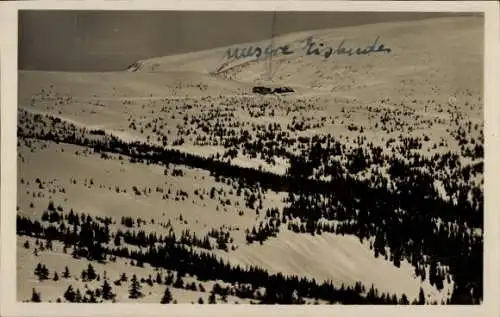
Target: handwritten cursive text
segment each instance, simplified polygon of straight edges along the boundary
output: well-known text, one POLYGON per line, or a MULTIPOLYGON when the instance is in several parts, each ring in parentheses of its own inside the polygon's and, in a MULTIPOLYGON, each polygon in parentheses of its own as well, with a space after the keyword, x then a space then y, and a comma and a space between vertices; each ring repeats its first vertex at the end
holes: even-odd
POLYGON ((364 48, 356 47, 358 48, 351 48, 345 47, 345 40, 341 41, 336 48, 330 47, 332 46, 327 46, 323 43, 315 43, 313 37, 309 37, 306 41, 304 48, 306 56, 313 55, 323 56, 324 58, 328 58, 335 55, 345 55, 349 56, 358 55, 366 55, 372 53, 377 53, 382 52, 389 53, 392 51, 390 48, 386 48, 384 44, 378 44, 379 38, 378 36, 372 44, 368 45, 364 48))
MULTIPOLYGON (((329 58, 336 55, 354 56, 357 55, 366 55, 374 53, 391 53, 392 49, 387 47, 382 43, 379 44, 380 37, 379 36, 370 44, 363 48, 361 47, 348 47, 346 44, 346 40, 342 40, 336 47, 326 45, 326 43, 318 42, 311 36, 301 43, 306 43, 300 48, 306 56, 320 56, 325 58, 329 58)), ((290 55, 295 53, 290 44, 285 44, 274 47, 270 45, 265 47, 257 46, 238 47, 226 49, 226 58, 230 60, 238 60, 248 58, 257 58, 281 55, 290 55)))

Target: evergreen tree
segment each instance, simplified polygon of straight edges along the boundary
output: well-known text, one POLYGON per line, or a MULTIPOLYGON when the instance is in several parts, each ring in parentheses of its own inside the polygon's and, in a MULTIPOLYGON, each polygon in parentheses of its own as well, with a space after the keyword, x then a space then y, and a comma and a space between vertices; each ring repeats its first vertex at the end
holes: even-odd
POLYGON ((122 273, 121 278, 120 276, 120 281, 125 282, 129 281, 128 280, 126 273, 122 273))
POLYGON ((174 283, 174 278, 173 274, 169 273, 165 279, 165 284, 168 285, 172 285, 173 281, 174 283))
POLYGON ((76 259, 79 259, 80 257, 78 253, 78 252, 77 248, 78 249, 75 245, 72 250, 72 257, 76 259))
POLYGON ((43 280, 47 280, 49 277, 49 272, 48 268, 44 265, 43 264, 42 269, 41 276, 43 280))
POLYGON ((198 290, 195 282, 192 282, 190 285, 189 289, 193 291, 197 291, 198 290))
POLYGON ((395 253, 397 254, 394 254, 394 260, 393 262, 395 266, 399 268, 401 265, 401 261, 399 253, 395 253))
POLYGON ((147 280, 146 281, 149 286, 153 286, 153 281, 151 275, 149 275, 147 280))
POLYGON ((97 303, 97 301, 94 293, 93 292, 90 294, 90 298, 88 299, 88 303, 97 303))
POLYGON ((40 282, 48 279, 49 278, 49 274, 48 270, 45 265, 42 265, 39 263, 36 268, 35 271, 35 275, 38 276, 40 282))
POLYGON ((115 296, 115 294, 113 294, 111 285, 109 284, 107 280, 104 280, 104 282, 101 288, 102 288, 102 296, 104 300, 110 300, 114 298, 115 296))
POLYGON ((406 295, 404 294, 403 294, 399 302, 399 304, 404 305, 409 305, 409 301, 406 295))
POLYGON ((198 300, 198 304, 204 304, 203 298, 201 297, 199 297, 198 300))
POLYGON ((208 299, 208 303, 211 304, 216 304, 217 302, 216 303, 216 298, 215 293, 212 292, 209 297, 208 299))
POLYGON ((424 282, 426 279, 426 272, 425 267, 420 270, 421 281, 424 282))
POLYGON ((442 276, 438 274, 436 277, 435 282, 436 287, 438 291, 441 291, 444 287, 443 278, 442 276))
POLYGON ((88 267, 87 268, 87 277, 89 281, 92 281, 96 279, 97 275, 92 264, 89 263, 88 267))
POLYGON ((435 261, 432 261, 430 265, 429 274, 429 281, 432 286, 436 285, 437 279, 437 265, 435 261))
POLYGON ((66 279, 70 277, 70 274, 68 266, 65 266, 65 269, 63 273, 63 277, 66 279))
POLYGON ((177 278, 174 284, 173 283, 173 287, 178 288, 183 288, 184 286, 184 282, 180 274, 178 272, 177 277, 177 278))
POLYGON ((67 289, 64 294, 64 298, 68 301, 72 303, 75 302, 75 297, 76 295, 73 289, 72 285, 69 285, 67 289))
POLYGON ((38 263, 34 271, 35 276, 39 276, 40 275, 42 271, 42 267, 41 263, 38 263))
POLYGON ((53 282, 54 281, 58 281, 59 280, 59 276, 58 276, 57 272, 54 272, 53 282))
POLYGON ((81 289, 77 289, 75 294, 74 301, 76 303, 81 303, 82 301, 82 296, 80 290, 81 289))
POLYGON ((169 287, 166 287, 164 294, 161 300, 161 304, 169 304, 172 300, 173 298, 170 290, 169 287))
POLYGON ((418 302, 417 301, 418 305, 424 305, 425 303, 425 295, 422 287, 420 287, 418 302))
POLYGON ((121 244, 121 239, 119 235, 115 235, 114 240, 115 247, 116 246, 120 246, 121 244))
POLYGON ((33 287, 32 292, 31 302, 35 302, 37 303, 41 302, 41 297, 40 293, 36 292, 36 291, 33 287))
POLYGON ((143 295, 141 291, 142 286, 140 284, 135 274, 134 274, 131 280, 131 284, 129 292, 129 298, 131 299, 135 299, 143 297, 143 295))

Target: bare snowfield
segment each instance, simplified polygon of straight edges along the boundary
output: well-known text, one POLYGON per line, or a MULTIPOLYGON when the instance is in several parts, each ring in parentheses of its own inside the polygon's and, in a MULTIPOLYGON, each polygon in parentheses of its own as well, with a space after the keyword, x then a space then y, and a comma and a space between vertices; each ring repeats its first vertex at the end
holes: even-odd
MULTIPOLYGON (((272 85, 293 87, 298 93, 279 96, 261 96, 250 93, 253 85, 265 83, 266 61, 261 59, 224 67, 224 71, 214 75, 228 47, 141 61, 128 71, 95 73, 19 71, 19 107, 31 114, 47 114, 87 129, 103 130, 127 142, 138 141, 214 159, 232 149, 242 135, 249 136, 257 150, 239 148, 235 156, 223 158, 233 165, 263 169, 279 175, 285 174, 289 164, 282 155, 271 159, 258 151, 276 146, 266 132, 282 130, 287 139, 332 134, 348 145, 357 145, 360 136, 390 152, 386 142, 401 135, 430 138, 419 151, 427 156, 447 150, 461 150, 451 133, 467 122, 482 127, 471 132, 470 139, 481 138, 483 117, 482 106, 482 18, 461 17, 386 23, 291 34, 275 39, 275 44, 288 43, 297 48, 295 54, 273 57, 274 75, 272 85), (303 40, 312 35, 316 41, 335 46, 344 39, 349 46, 366 46, 379 36, 379 42, 392 49, 391 53, 359 56, 333 56, 328 59, 298 53, 303 40), (380 125, 381 118, 387 118, 388 125, 380 125)), ((287 193, 267 190, 241 192, 237 187, 219 180, 207 170, 181 165, 162 166, 157 164, 131 163, 127 157, 111 153, 105 158, 90 147, 20 138, 18 144, 18 215, 39 221, 51 200, 66 213, 71 209, 96 217, 111 217, 115 222, 109 226, 112 233, 125 227, 119 223, 122 217, 143 218, 142 230, 159 234, 167 231, 165 224, 170 221, 177 236, 186 229, 200 237, 220 229, 230 233, 229 250, 203 250, 234 265, 259 267, 271 273, 300 276, 352 286, 359 280, 368 287, 373 284, 378 291, 406 295, 410 301, 418 297, 421 286, 429 300, 447 301, 453 288, 453 280, 440 290, 415 275, 415 268, 404 259, 398 268, 390 260, 374 256, 368 240, 361 241, 355 235, 328 233, 313 235, 293 232, 281 223, 279 233, 263 242, 245 243, 245 232, 266 222, 266 209, 277 208, 281 214, 287 193), (251 192, 261 198, 260 213, 245 205, 251 192)), ((18 236, 17 300, 29 300, 33 288, 40 290, 43 301, 60 299, 70 283, 83 291, 85 283, 76 280, 38 281, 33 273, 37 262, 45 263, 51 272, 62 272, 65 266, 78 274, 90 263, 62 253, 60 246, 33 255, 34 238, 18 236), (28 250, 22 246, 28 238, 31 246, 28 250)), ((123 272, 143 277, 156 276, 156 270, 146 264, 143 268, 128 265, 129 260, 119 258, 116 262, 94 264, 97 271, 107 273, 114 281, 123 272)), ((200 295, 206 303, 211 282, 204 282, 208 293, 172 288, 173 298, 180 303, 197 302, 200 295)), ((144 287, 144 302, 159 302, 164 290, 163 286, 144 287)), ((118 294, 116 302, 127 302, 128 283, 113 287, 118 294)), ((291 142, 287 150, 297 154, 303 149, 300 142, 291 142)), ((234 296, 228 296, 229 303, 250 301, 234 296)), ((263 42, 239 45, 268 45, 263 42)), ((97 288, 99 282, 92 281, 88 284, 97 288)))

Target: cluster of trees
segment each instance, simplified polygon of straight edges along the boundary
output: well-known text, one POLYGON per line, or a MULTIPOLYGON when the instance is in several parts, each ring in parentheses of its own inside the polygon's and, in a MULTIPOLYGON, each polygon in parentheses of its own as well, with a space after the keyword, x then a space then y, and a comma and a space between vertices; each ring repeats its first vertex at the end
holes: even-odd
MULTIPOLYGON (((483 161, 463 166, 457 154, 451 152, 425 157, 417 152, 422 146, 421 139, 401 136, 391 154, 384 153, 383 149, 358 137, 358 146, 348 147, 330 136, 301 137, 297 139, 303 154, 297 155, 286 152, 291 165, 286 174, 282 176, 256 169, 239 167, 213 158, 206 158, 140 142, 128 143, 110 135, 86 137, 84 129, 77 134, 75 127, 48 116, 50 131, 42 125, 32 129, 19 128, 18 134, 23 137, 70 143, 93 148, 95 152, 110 152, 130 157, 134 162, 185 165, 210 171, 214 176, 237 180, 240 188, 257 188, 288 192, 288 205, 283 211, 281 223, 285 223, 290 219, 299 219, 301 223, 289 223, 293 231, 319 234, 323 231, 357 235, 361 240, 373 238, 371 246, 375 255, 390 258, 397 267, 404 258, 415 266, 416 273, 424 279, 426 265, 431 267, 429 280, 440 289, 444 280, 454 278, 454 289, 451 303, 476 303, 482 300, 482 272, 483 242, 482 235, 474 233, 474 228, 483 229, 483 195, 482 184, 472 184, 472 178, 483 173, 483 161), (435 185, 436 180, 441 183, 449 197, 442 197, 435 185), (319 219, 334 220, 336 225, 322 224, 319 219)), ((235 274, 244 280, 249 276, 266 281, 267 288, 271 276, 264 272, 232 268, 206 255, 193 255, 181 246, 163 241, 162 245, 149 245, 146 251, 127 251, 118 248, 105 250, 111 254, 129 257, 156 265, 180 266, 172 258, 172 253, 183 259, 182 264, 205 262, 210 268, 200 269, 194 264, 190 269, 207 278, 223 275, 227 279, 236 282, 235 274), (172 260, 165 264, 165 256, 172 260)), ((246 239, 262 241, 272 235, 273 229, 263 226, 265 234, 254 231, 246 239)), ((258 195, 253 194, 246 197, 247 208, 257 208, 258 195)), ((324 287, 331 296, 340 296, 336 287, 315 285, 319 288, 324 287)), ((362 302, 365 298, 349 288, 348 293, 358 294, 346 300, 362 302)), ((291 287, 302 297, 310 296, 311 292, 291 287)), ((259 139, 260 144, 255 151, 260 153, 268 146, 259 139)), ((482 152, 480 144, 474 157, 479 159, 482 152)), ((37 224, 29 224, 33 230, 42 230, 37 224)))
POLYGON ((35 277, 36 275, 39 279, 41 281, 49 279, 49 271, 46 266, 40 263, 39 263, 35 269, 34 271, 35 277))
MULTIPOLYGON (((205 292, 205 287, 200 282, 197 286, 195 282, 185 283, 182 277, 185 271, 179 271, 176 278, 170 270, 164 279, 159 272, 154 280, 151 276, 139 279, 135 274, 131 277, 129 286, 128 295, 129 299, 139 299, 145 296, 142 290, 142 284, 145 283, 152 287, 155 283, 160 286, 165 284, 165 289, 162 297, 159 303, 164 304, 175 303, 170 287, 185 289, 187 290, 205 292)), ((77 287, 76 291, 71 284, 67 288, 63 294, 63 298, 68 302, 73 303, 98 303, 106 301, 114 301, 117 295, 114 293, 112 285, 109 282, 105 272, 103 283, 98 288, 91 290, 86 285, 86 290, 83 294, 77 287)), ((224 287, 215 282, 208 298, 208 304, 217 304, 216 294, 220 296, 223 302, 227 302, 227 295, 236 296, 240 295, 246 298, 256 298, 263 297, 257 292, 258 296, 254 296, 254 292, 244 287, 241 289, 228 286, 224 287)), ((82 281, 100 280, 99 273, 98 275, 90 263, 87 268, 82 271, 82 281)), ((31 302, 41 302, 41 294, 33 290, 31 302)), ((128 282, 126 274, 122 273, 121 277, 113 283, 119 287, 122 282, 128 282)), ((39 263, 34 272, 46 270, 45 266, 39 263)), ((62 276, 68 278, 70 274, 67 266, 62 276)), ((203 305, 204 300, 200 296, 198 303, 203 305)), ((62 302, 59 297, 58 302, 62 302)))
POLYGON ((264 188, 275 189, 278 191, 286 191, 287 187, 287 183, 278 175, 268 172, 232 165, 226 162, 219 161, 212 159, 182 152, 175 149, 168 149, 158 146, 141 142, 125 142, 113 136, 96 137, 89 138, 85 128, 77 128, 71 124, 62 122, 56 118, 47 115, 44 117, 38 114, 34 116, 33 126, 28 125, 24 126, 18 125, 18 136, 21 138, 35 138, 40 140, 44 140, 77 145, 94 149, 94 153, 107 152, 127 156, 136 163, 159 164, 169 164, 184 165, 189 167, 203 169, 210 172, 214 175, 218 175, 238 180, 242 187, 253 187, 259 185, 264 188), (50 131, 43 123, 44 119, 49 121, 50 131))
POLYGON ((252 227, 252 230, 246 230, 246 242, 250 244, 257 240, 261 244, 270 237, 276 237, 280 230, 281 221, 279 217, 275 218, 268 218, 265 224, 261 221, 257 230, 255 226, 252 227))
MULTIPOLYGON (((384 160, 389 166, 390 180, 373 169, 371 178, 363 179, 353 174, 339 171, 340 162, 335 160, 335 148, 325 148, 319 145, 313 146, 309 154, 293 159, 287 176, 292 179, 288 199, 290 205, 284 208, 283 214, 284 220, 299 218, 303 225, 289 225, 296 231, 314 233, 328 231, 345 234, 355 234, 362 240, 366 238, 375 238, 372 246, 375 256, 389 256, 384 249, 388 248, 391 252, 390 257, 397 267, 403 258, 413 264, 418 275, 425 274, 424 265, 430 265, 430 282, 439 289, 443 289, 443 280, 450 280, 452 276, 456 286, 452 298, 452 303, 478 303, 482 297, 482 271, 483 243, 482 236, 474 233, 471 229, 483 227, 483 200, 482 191, 477 188, 470 188, 471 184, 459 176, 463 173, 451 173, 451 177, 441 176, 440 178, 451 195, 458 188, 458 201, 446 200, 441 197, 434 185, 435 178, 429 173, 436 167, 452 171, 461 169, 456 156, 451 153, 435 154, 432 162, 415 154, 412 162, 407 162, 396 157, 386 156, 384 160), (322 167, 324 175, 330 177, 330 181, 320 182, 311 182, 311 176, 317 167, 322 167), (337 226, 319 225, 319 219, 336 220, 337 226), (442 266, 448 266, 450 270, 445 270, 442 266)), ((405 138, 406 152, 419 147, 418 143, 405 138)), ((371 165, 370 156, 358 152, 366 165, 371 165)), ((350 162, 357 161, 351 157, 350 162)))
MULTIPOLYGON (((260 288, 269 289, 266 303, 290 304, 295 302, 291 298, 312 298, 321 299, 335 303, 353 304, 386 303, 391 303, 395 296, 386 294, 379 294, 376 300, 368 302, 359 283, 354 287, 336 287, 330 281, 322 283, 307 278, 294 276, 285 276, 281 274, 270 274, 264 270, 256 267, 244 268, 231 265, 211 254, 194 252, 188 247, 178 244, 173 241, 164 241, 156 246, 150 245, 143 250, 131 249, 124 246, 117 248, 104 245, 100 245, 99 250, 102 250, 102 258, 109 257, 119 257, 128 258, 139 263, 148 263, 154 267, 185 272, 195 276, 202 281, 218 279, 234 285, 239 289, 235 294, 250 296, 248 286, 252 291, 252 298, 261 299, 253 293, 260 288), (277 294, 271 296, 271 290, 277 294)), ((68 230, 64 232, 52 224, 44 225, 37 221, 18 216, 17 227, 17 234, 62 241, 66 243, 73 241, 72 247, 75 249, 79 248, 78 241, 85 240, 91 240, 92 233, 84 230, 79 230, 75 233, 68 230), (72 238, 76 234, 76 239, 72 238)), ((86 254, 88 259, 94 259, 91 251, 86 254)))
MULTIPOLYGON (((227 252, 229 251, 229 244, 233 242, 233 239, 229 231, 224 230, 221 228, 217 230, 213 228, 208 232, 208 237, 213 237, 216 241, 217 248, 223 250, 227 252)), ((232 248, 234 251, 234 246, 232 248)))
MULTIPOLYGON (((63 295, 65 300, 72 303, 95 303, 102 302, 100 298, 105 301, 108 300, 114 300, 116 296, 113 292, 112 287, 106 278, 100 288, 93 290, 87 289, 83 295, 80 290, 81 289, 74 290, 73 286, 69 285, 63 295)), ((99 276, 96 272, 91 264, 89 264, 87 269, 82 271, 82 281, 87 282, 87 281, 100 280, 99 276)), ((45 265, 39 263, 35 269, 35 275, 39 276, 41 281, 48 279, 48 270, 45 265)), ((33 290, 30 302, 41 302, 41 294, 34 289, 33 290)), ((67 265, 62 275, 66 280, 71 276, 67 265)), ((59 279, 57 272, 54 272, 54 276, 53 281, 58 281, 59 279)), ((60 297, 56 302, 61 302, 60 297)))
POLYGON ((74 290, 73 286, 69 285, 63 295, 64 299, 68 302, 73 303, 97 303, 105 301, 114 301, 117 295, 113 291, 112 287, 109 283, 107 279, 105 279, 100 287, 93 290, 87 289, 84 295, 82 296, 80 289, 74 290))
MULTIPOLYGON (((189 229, 185 229, 181 234, 180 240, 179 241, 181 244, 190 245, 202 248, 208 250, 212 250, 213 248, 208 235, 205 236, 201 239, 197 237, 196 233, 191 233, 189 229)), ((219 239, 218 241, 218 245, 220 245, 219 239)))
POLYGON ((228 233, 213 230, 200 239, 195 233, 191 233, 190 229, 184 229, 178 239, 172 227, 168 227, 169 231, 166 235, 157 234, 156 232, 151 232, 148 234, 143 230, 127 230, 123 231, 119 228, 114 235, 114 245, 118 247, 122 245, 122 241, 127 244, 142 247, 154 246, 159 243, 178 243, 197 247, 208 250, 212 250, 214 248, 210 240, 210 236, 216 240, 217 248, 228 251, 228 243, 232 241, 228 233))

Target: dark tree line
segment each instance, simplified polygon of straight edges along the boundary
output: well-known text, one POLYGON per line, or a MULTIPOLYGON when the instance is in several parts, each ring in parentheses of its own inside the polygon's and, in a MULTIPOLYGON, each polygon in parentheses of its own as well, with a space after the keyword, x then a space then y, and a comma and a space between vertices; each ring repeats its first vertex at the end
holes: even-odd
MULTIPOLYGON (((260 268, 254 267, 244 269, 239 266, 232 266, 214 255, 206 253, 197 253, 188 248, 173 241, 166 240, 156 246, 150 245, 144 250, 131 250, 125 247, 115 248, 101 245, 98 250, 102 250, 102 258, 109 257, 122 257, 131 259, 139 263, 148 263, 154 267, 185 272, 195 276, 202 281, 218 279, 238 286, 235 295, 257 299, 265 303, 291 304, 298 303, 299 298, 309 298, 322 299, 332 303, 355 304, 385 304, 394 303, 394 297, 387 294, 381 294, 373 299, 368 300, 364 294, 362 283, 357 283, 355 287, 336 287, 329 281, 322 283, 307 278, 294 276, 285 276, 281 274, 270 274, 260 268), (259 287, 263 287, 268 290, 265 297, 258 296, 254 294, 259 287), (271 292, 277 293, 271 296, 271 292)), ((79 231, 75 232, 69 231, 62 232, 52 224, 44 225, 37 221, 18 216, 17 229, 18 234, 62 241, 74 241, 73 248, 78 248, 78 241, 89 238, 92 233, 87 231, 79 231), (76 239, 72 238, 76 235, 76 239)), ((131 287, 132 296, 140 296, 140 288, 137 284, 132 282, 131 287)), ((90 251, 86 258, 93 259, 90 251)), ((174 287, 183 287, 173 282, 174 287)))
MULTIPOLYGON (((360 239, 375 238, 372 246, 375 256, 381 255, 389 258, 384 248, 388 247, 391 251, 390 258, 397 267, 402 259, 406 259, 415 266, 417 275, 424 277, 424 265, 430 265, 430 282, 439 289, 443 289, 443 281, 453 276, 455 287, 451 302, 465 304, 478 302, 482 297, 482 268, 483 246, 482 236, 474 235, 472 228, 482 228, 483 201, 482 191, 464 188, 465 196, 459 196, 458 202, 446 201, 439 196, 433 184, 434 180, 430 173, 395 158, 385 159, 389 164, 389 171, 395 184, 393 188, 388 187, 384 177, 374 174, 368 181, 338 170, 338 162, 330 161, 335 148, 322 149, 319 145, 312 148, 310 154, 293 159, 288 174, 290 179, 289 206, 285 207, 283 214, 284 222, 289 218, 299 218, 303 224, 288 224, 293 231, 315 234, 327 231, 339 234, 356 234, 360 239), (313 170, 321 165, 332 180, 321 184, 308 182, 313 170), (337 225, 326 225, 318 223, 320 218, 338 221, 337 225), (444 272, 436 263, 449 266, 449 272, 444 272), (424 255, 430 256, 431 261, 424 261, 424 255), (472 200, 467 200, 467 193, 472 193, 472 200), (471 289, 475 290, 471 296, 471 289)), ((435 154, 433 164, 415 155, 414 163, 431 169, 435 166, 452 169, 457 165, 457 157, 449 153, 440 156, 435 154)), ((444 187, 449 186, 452 192, 456 187, 449 178, 444 187)), ((408 140, 407 146, 412 148, 418 146, 408 140)), ((371 164, 360 151, 361 160, 371 164)), ((351 157, 350 162, 358 161, 351 157)))

